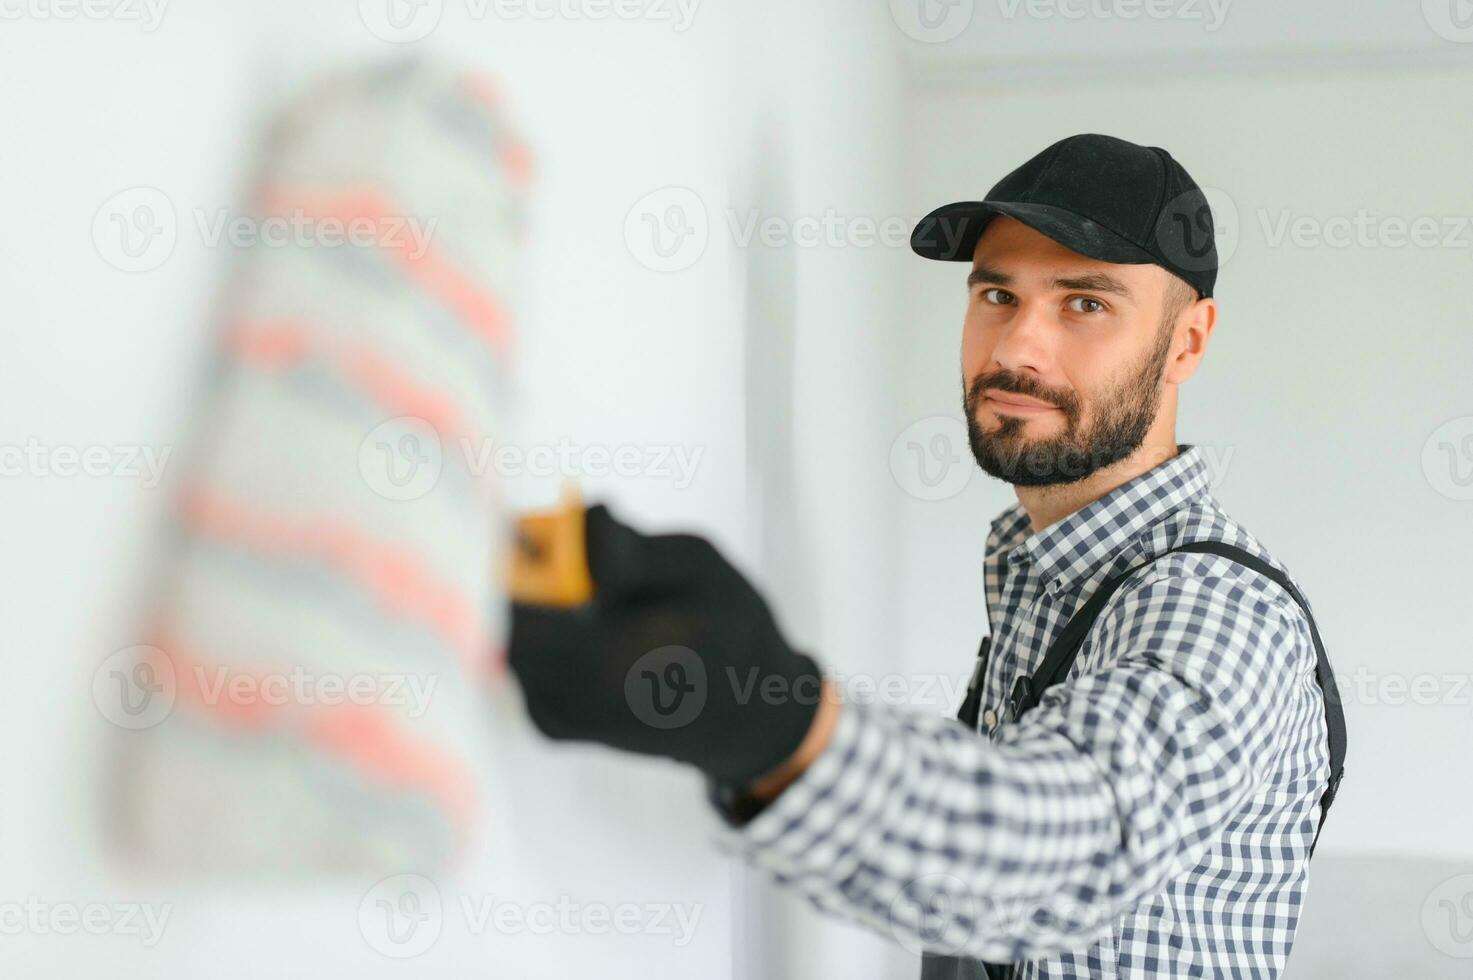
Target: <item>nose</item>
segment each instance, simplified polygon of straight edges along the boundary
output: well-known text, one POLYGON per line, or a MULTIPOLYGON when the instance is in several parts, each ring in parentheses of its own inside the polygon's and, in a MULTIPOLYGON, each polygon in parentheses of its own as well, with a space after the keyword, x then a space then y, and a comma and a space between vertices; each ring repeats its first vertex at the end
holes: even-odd
POLYGON ((1053 357, 1053 348, 1057 328, 1052 316, 1041 304, 1026 304, 1020 303, 1015 312, 999 329, 992 353, 992 359, 998 367, 1020 373, 1031 371, 1040 376, 1047 376, 1053 357))

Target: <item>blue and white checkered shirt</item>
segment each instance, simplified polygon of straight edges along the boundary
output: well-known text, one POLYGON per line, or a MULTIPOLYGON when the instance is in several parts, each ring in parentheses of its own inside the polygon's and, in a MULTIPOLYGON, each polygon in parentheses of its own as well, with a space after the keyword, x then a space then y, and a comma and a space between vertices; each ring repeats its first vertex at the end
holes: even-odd
POLYGON ((1022 508, 1014 505, 993 522, 984 566, 993 644, 982 699, 982 738, 949 718, 876 704, 845 703, 831 742, 811 767, 766 809, 724 833, 723 844, 828 912, 855 920, 919 950, 1017 964, 1022 978, 1275 977, 1289 954, 1307 884, 1309 858, 1329 769, 1326 723, 1308 620, 1288 592, 1258 573, 1215 554, 1182 553, 1162 558, 1128 580, 1095 622, 1068 677, 1016 723, 1003 720, 1004 701, 1016 677, 1033 674, 1058 631, 1104 579, 1185 542, 1218 539, 1273 561, 1212 499, 1199 450, 1183 445, 1178 455, 1036 534, 1022 508))

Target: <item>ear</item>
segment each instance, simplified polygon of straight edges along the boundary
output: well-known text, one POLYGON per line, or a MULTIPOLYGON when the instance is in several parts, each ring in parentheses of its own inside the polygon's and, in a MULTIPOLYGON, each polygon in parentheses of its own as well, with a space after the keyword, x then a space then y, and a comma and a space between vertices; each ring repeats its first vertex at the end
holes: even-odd
POLYGON ((1180 384, 1189 379, 1196 371, 1204 355, 1216 322, 1218 308, 1214 298, 1200 298, 1187 306, 1178 317, 1172 344, 1172 355, 1168 361, 1163 378, 1167 383, 1180 384))

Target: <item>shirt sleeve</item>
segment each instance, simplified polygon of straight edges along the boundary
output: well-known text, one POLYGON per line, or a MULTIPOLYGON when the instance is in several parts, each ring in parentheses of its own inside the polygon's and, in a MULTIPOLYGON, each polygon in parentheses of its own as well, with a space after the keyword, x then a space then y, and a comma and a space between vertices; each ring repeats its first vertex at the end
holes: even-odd
POLYGON ((1306 683, 1312 688, 1314 657, 1306 620, 1275 585, 1262 590, 1236 570, 1206 578, 1189 576, 1177 560, 1167 560, 1124 589, 1093 629, 1096 668, 1047 690, 1038 706, 990 741, 950 719, 887 706, 845 703, 831 742, 812 766, 775 801, 745 822, 729 818, 722 845, 831 914, 855 920, 914 949, 998 961, 1033 959, 1086 946, 1107 934, 1114 919, 1196 864, 1236 810, 1259 787, 1293 724, 1303 724, 1302 698, 1306 683))

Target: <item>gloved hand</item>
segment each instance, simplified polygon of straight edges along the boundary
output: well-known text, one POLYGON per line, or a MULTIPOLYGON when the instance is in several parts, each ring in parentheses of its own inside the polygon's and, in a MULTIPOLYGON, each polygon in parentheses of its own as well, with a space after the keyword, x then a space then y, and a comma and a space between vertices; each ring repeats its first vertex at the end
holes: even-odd
POLYGON ((740 787, 779 767, 797 750, 814 718, 820 695, 820 671, 814 660, 789 648, 763 599, 708 540, 693 534, 645 535, 615 519, 603 504, 586 510, 587 555, 594 586, 594 600, 573 610, 513 602, 507 661, 519 679, 530 717, 538 729, 552 739, 590 741, 633 752, 666 757, 694 765, 719 784, 740 787))

